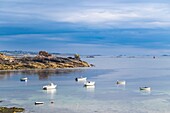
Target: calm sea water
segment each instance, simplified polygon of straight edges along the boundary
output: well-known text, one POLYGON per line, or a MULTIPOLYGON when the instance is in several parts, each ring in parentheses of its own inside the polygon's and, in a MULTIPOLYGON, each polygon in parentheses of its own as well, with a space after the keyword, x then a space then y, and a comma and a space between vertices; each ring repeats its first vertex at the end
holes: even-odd
POLYGON ((40 71, 41 70, 29 71, 3 72, 0 72, 0 100, 4 100, 0 104, 0 106, 6 106, 10 107, 12 106, 23 107, 26 109, 25 113, 91 113, 154 113, 169 113, 170 111, 170 58, 158 58, 154 59, 150 58, 119 58, 97 57, 99 58, 85 59, 85 60, 96 65, 96 66, 91 68, 75 69, 46 70, 40 71), (80 76, 84 76, 88 77, 88 79, 96 82, 95 88, 87 88, 83 87, 83 83, 79 82, 75 82, 75 78, 80 76), (58 85, 57 89, 55 90, 46 91, 42 90, 42 86, 50 83, 52 82, 58 85), (139 91, 139 87, 143 86, 148 86, 152 88, 152 92, 143 92, 139 91), (127 83, 126 86, 117 86, 116 83, 117 80, 126 80, 127 83), (22 77, 28 77, 29 80, 26 82, 21 82, 20 79, 22 77), (33 105, 37 101, 41 101, 46 102, 42 105, 33 105), (54 103, 50 104, 52 100, 54 103))

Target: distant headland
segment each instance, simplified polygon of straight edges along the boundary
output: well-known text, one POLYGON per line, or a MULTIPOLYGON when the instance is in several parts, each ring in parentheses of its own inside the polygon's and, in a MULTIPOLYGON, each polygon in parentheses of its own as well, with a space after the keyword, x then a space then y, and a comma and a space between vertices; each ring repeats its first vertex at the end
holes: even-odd
POLYGON ((81 60, 79 54, 75 54, 74 57, 63 57, 51 54, 45 51, 38 51, 40 52, 36 55, 30 55, 32 56, 27 55, 17 56, 5 55, 4 53, 0 53, 0 70, 16 70, 33 69, 49 69, 66 68, 85 67, 90 67, 91 65, 86 62, 81 60))

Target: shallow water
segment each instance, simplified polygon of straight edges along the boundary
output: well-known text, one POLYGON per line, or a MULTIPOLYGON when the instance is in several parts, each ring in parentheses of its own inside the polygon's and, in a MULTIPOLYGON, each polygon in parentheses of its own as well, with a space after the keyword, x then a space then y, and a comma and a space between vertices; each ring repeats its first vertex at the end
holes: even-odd
POLYGON ((170 67, 170 58, 164 58, 164 57, 155 59, 149 58, 118 58, 98 57, 96 58, 83 59, 89 62, 95 64, 95 67, 90 68, 76 69, 68 69, 36 71, 29 71, 7 72, 0 72, 0 100, 4 100, 0 105, 1 106, 14 106, 23 107, 26 109, 25 113, 53 113, 57 112, 62 113, 104 113, 165 113, 169 113, 170 109, 170 67), (86 76, 88 79, 96 82, 96 87, 83 87, 83 82, 76 82, 74 79, 79 76, 86 76), (57 90, 46 91, 42 90, 42 86, 50 83, 52 82, 58 85, 57 90), (143 86, 148 86, 152 88, 151 92, 143 92, 139 91, 139 87, 143 86), (116 80, 126 80, 127 84, 124 86, 116 85, 116 80), (42 105, 34 105, 34 101, 41 101, 46 102, 42 105), (22 77, 28 77, 29 80, 26 82, 21 82, 20 79, 22 77), (51 101, 55 103, 51 104, 51 101))

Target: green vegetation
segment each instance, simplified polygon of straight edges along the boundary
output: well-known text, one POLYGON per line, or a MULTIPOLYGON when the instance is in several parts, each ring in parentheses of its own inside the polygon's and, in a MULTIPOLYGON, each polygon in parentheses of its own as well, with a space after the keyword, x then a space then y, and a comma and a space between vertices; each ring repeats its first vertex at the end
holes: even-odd
POLYGON ((80 60, 80 55, 79 54, 75 54, 74 57, 76 60, 80 60))

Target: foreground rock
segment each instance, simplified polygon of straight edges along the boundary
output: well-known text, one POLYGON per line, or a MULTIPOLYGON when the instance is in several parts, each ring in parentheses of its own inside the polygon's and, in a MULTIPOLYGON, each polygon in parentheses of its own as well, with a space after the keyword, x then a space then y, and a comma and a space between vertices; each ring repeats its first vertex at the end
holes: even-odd
POLYGON ((63 68, 67 68, 84 67, 90 67, 90 65, 86 62, 79 59, 81 58, 77 55, 76 54, 74 58, 70 57, 66 58, 60 57, 56 57, 44 51, 40 51, 38 55, 34 57, 30 57, 26 56, 19 58, 7 56, 3 54, 0 53, 0 70, 11 70, 28 69, 50 69, 63 68))
POLYGON ((0 107, 0 113, 14 113, 19 112, 17 113, 22 112, 24 111, 24 108, 18 108, 14 107, 10 108, 4 107, 0 107))

